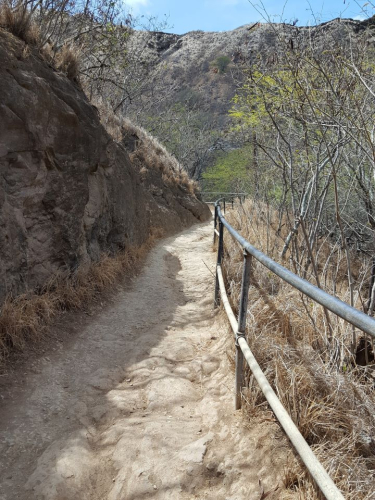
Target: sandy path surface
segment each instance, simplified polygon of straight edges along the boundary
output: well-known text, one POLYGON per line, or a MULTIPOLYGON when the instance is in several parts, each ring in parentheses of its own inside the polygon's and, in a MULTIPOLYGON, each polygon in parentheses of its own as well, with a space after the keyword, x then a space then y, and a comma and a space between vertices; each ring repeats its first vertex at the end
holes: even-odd
POLYGON ((215 315, 212 305, 215 256, 212 250, 212 225, 206 223, 160 242, 149 255, 142 271, 130 286, 121 288, 109 305, 87 320, 73 320, 71 340, 56 345, 23 368, 13 384, 3 383, 0 417, 0 500, 26 499, 77 500, 199 499, 228 500, 285 498, 280 488, 268 495, 261 494, 281 486, 281 477, 285 464, 286 440, 274 422, 251 422, 233 409, 233 376, 227 351, 228 347, 227 330, 215 315))

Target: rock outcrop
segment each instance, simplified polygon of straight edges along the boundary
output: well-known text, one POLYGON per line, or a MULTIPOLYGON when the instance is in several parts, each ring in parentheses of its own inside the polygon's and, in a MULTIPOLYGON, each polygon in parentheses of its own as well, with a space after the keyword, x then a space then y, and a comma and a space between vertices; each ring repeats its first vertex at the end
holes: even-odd
POLYGON ((145 242, 155 229, 169 234, 200 220, 210 217, 210 210, 185 188, 177 185, 168 186, 163 182, 160 172, 150 172, 143 177, 131 162, 124 146, 112 140, 101 124, 97 111, 89 102, 80 88, 47 64, 39 54, 8 33, 0 29, 0 304, 9 293, 15 295, 41 286, 55 273, 62 270, 73 271, 82 265, 98 259, 103 252, 110 253, 145 242))

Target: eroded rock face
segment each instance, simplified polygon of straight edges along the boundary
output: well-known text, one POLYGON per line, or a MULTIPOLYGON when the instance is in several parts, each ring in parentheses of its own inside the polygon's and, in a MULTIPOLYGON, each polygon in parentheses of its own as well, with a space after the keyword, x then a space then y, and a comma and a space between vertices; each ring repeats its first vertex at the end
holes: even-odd
POLYGON ((131 163, 124 147, 114 142, 101 125, 96 109, 90 105, 82 91, 65 77, 52 69, 37 53, 29 50, 22 42, 0 28, 0 304, 7 294, 17 294, 44 284, 53 273, 62 270, 74 270, 80 265, 98 259, 102 252, 115 252, 130 245, 139 245, 146 241, 153 229, 161 229, 167 234, 209 217, 209 208, 180 187, 168 188, 156 171, 141 179, 137 170, 131 163))

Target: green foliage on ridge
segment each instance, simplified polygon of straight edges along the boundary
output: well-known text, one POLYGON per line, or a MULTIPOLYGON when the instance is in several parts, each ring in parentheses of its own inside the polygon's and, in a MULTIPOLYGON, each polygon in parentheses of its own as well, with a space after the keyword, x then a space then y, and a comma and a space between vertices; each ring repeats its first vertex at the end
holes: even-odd
POLYGON ((223 74, 227 72, 226 71, 231 61, 230 57, 225 55, 219 55, 212 64, 213 67, 217 68, 219 74, 223 74))
POLYGON ((213 165, 207 169, 203 175, 202 185, 204 190, 220 191, 221 192, 243 191, 249 185, 250 177, 250 171, 252 163, 252 151, 249 144, 244 147, 220 154, 213 165))

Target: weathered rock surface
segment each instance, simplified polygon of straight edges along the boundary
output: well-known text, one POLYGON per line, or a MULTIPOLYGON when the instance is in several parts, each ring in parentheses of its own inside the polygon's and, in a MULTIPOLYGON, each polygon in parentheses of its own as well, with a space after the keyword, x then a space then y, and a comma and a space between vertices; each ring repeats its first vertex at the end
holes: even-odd
POLYGON ((146 241, 153 230, 162 230, 166 235, 210 216, 209 208, 180 186, 169 187, 164 184, 160 173, 151 171, 141 178, 137 169, 131 163, 125 148, 112 140, 101 124, 96 109, 90 105, 83 92, 65 77, 52 69, 38 54, 27 48, 23 42, 0 29, 0 304, 7 294, 17 294, 42 285, 53 273, 63 270, 73 270, 81 265, 97 259, 102 252, 115 252, 130 245, 139 245, 146 241))

